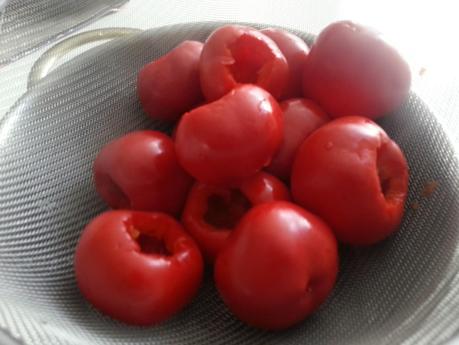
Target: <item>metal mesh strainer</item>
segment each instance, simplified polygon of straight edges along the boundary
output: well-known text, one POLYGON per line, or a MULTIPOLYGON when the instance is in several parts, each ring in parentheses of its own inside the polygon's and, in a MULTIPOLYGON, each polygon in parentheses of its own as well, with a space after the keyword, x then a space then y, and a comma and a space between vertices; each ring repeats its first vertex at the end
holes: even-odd
POLYGON ((0 0, 0 65, 8 63, 21 57, 39 46, 57 38, 59 36, 67 33, 76 27, 93 19, 101 16, 119 7, 128 0, 0 0))
MULTIPOLYGON (((232 317, 217 296, 209 274, 198 297, 185 311, 160 327, 146 328, 129 327, 115 322, 93 310, 81 297, 75 284, 72 264, 74 249, 81 230, 91 217, 106 208, 94 191, 91 178, 92 161, 101 147, 110 140, 134 129, 149 127, 168 130, 167 126, 150 122, 142 112, 136 96, 135 85, 136 74, 141 66, 165 53, 184 39, 203 40, 218 24, 204 23, 171 26, 117 40, 91 50, 57 69, 28 92, 9 113, 0 125, 0 327, 25 344, 347 344, 441 344, 452 338, 459 329, 459 233, 457 229, 459 210, 458 160, 452 146, 435 117, 418 97, 413 94, 396 114, 381 121, 383 126, 405 151, 411 170, 409 205, 417 201, 417 209, 408 207, 401 230, 390 239, 374 247, 358 249, 341 248, 342 262, 338 283, 332 296, 319 312, 297 327, 283 333, 268 333, 249 328, 232 317), (422 196, 424 185, 434 180, 440 185, 429 198, 422 196)), ((306 40, 311 41, 311 36, 300 34, 306 40)))

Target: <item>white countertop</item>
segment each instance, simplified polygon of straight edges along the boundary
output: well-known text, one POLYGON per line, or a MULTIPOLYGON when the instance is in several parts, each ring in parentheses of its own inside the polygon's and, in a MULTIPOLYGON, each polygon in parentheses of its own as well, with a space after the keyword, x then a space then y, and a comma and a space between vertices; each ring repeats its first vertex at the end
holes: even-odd
MULTIPOLYGON (((374 27, 383 33, 406 57, 413 69, 413 89, 424 99, 443 122, 447 122, 453 141, 459 142, 459 121, 455 121, 456 113, 459 117, 459 68, 457 64, 459 60, 459 46, 456 42, 459 31, 459 23, 456 19, 459 3, 454 0, 423 1, 419 0, 387 0, 378 2, 366 0, 285 0, 279 1, 269 0, 193 0, 189 1, 181 0, 170 1, 164 0, 132 0, 116 12, 104 17, 83 28, 80 31, 109 27, 128 27, 146 29, 176 23, 208 20, 237 21, 266 23, 300 29, 313 33, 317 33, 330 22, 340 19, 351 19, 374 27), (425 72, 421 76, 419 72, 422 68, 425 72)), ((4 117, 8 110, 26 90, 27 76, 33 64, 48 46, 0 69, 0 118, 4 117)))

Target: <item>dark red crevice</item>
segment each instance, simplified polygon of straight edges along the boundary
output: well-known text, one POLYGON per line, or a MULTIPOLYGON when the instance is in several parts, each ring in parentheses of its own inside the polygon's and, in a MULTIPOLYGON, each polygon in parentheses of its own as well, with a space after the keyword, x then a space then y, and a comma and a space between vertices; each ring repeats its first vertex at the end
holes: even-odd
POLYGON ((270 48, 262 41, 260 39, 250 35, 243 35, 237 39, 229 48, 234 59, 234 63, 228 67, 235 81, 239 83, 244 83, 257 84, 261 76, 264 65, 269 64, 273 57, 270 48))
POLYGON ((246 212, 251 208, 252 204, 244 194, 239 189, 233 189, 226 195, 211 195, 208 199, 208 204, 206 213, 204 215, 204 219, 208 224, 217 229, 231 229, 235 227, 246 212))
POLYGON ((138 243, 140 247, 140 251, 145 254, 155 254, 165 256, 170 256, 173 254, 169 250, 165 242, 162 238, 157 237, 153 235, 143 233, 136 228, 132 227, 129 231, 132 238, 138 243))

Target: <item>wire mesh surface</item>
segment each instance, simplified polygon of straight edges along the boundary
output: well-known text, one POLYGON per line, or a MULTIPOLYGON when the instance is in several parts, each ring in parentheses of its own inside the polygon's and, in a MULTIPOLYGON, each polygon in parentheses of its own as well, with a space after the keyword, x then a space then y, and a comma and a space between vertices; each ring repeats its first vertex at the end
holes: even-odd
MULTIPOLYGON (((320 311, 296 327, 281 333, 263 332, 246 326, 231 315, 218 297, 209 272, 197 298, 185 311, 160 326, 148 328, 128 327, 98 313, 81 296, 76 287, 73 270, 73 254, 81 230, 90 219, 106 208, 97 196, 91 178, 91 165, 100 148, 109 141, 130 131, 145 127, 169 130, 164 124, 151 122, 143 113, 136 97, 135 83, 137 71, 146 63, 164 54, 184 39, 204 40, 218 24, 204 23, 171 26, 146 32, 130 38, 118 40, 93 49, 56 70, 22 98, 0 124, 0 327, 24 344, 292 344, 443 344, 459 330, 459 293, 458 221, 459 209, 458 162, 452 146, 435 117, 417 96, 412 95, 399 111, 379 122, 406 152, 411 171, 409 195, 406 214, 400 231, 389 239, 371 248, 341 248, 341 264, 338 282, 333 294, 320 311), (432 182, 439 183, 436 191, 428 197, 423 191, 432 182)), ((309 43, 313 37, 301 34, 309 43)))
POLYGON ((77 26, 117 8, 128 0, 0 0, 0 66, 21 57, 41 45, 47 43, 58 36, 71 30, 77 26))

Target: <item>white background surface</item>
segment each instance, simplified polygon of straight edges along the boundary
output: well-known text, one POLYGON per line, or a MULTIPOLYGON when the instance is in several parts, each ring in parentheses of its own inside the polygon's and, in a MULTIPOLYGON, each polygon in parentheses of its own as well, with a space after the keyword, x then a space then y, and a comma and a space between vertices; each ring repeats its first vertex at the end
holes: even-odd
MULTIPOLYGON (((300 29, 313 33, 317 33, 330 22, 340 19, 351 19, 371 26, 383 33, 385 37, 401 51, 413 68, 413 89, 423 97, 444 123, 448 121, 453 141, 459 142, 459 125, 455 119, 459 114, 459 69, 457 65, 459 58, 459 46, 458 42, 459 24, 457 19, 459 2, 455 0, 418 1, 412 0, 386 0, 382 1, 360 0, 263 0, 206 0, 192 1, 178 0, 173 1, 161 0, 132 0, 117 12, 107 16, 85 27, 80 31, 108 27, 130 27, 146 29, 174 23, 208 20, 239 21, 266 23, 300 29), (419 70, 424 69, 425 73, 420 77, 419 70)), ((33 63, 47 48, 43 48, 33 54, 0 69, 0 119, 26 90, 27 76, 33 63)))

